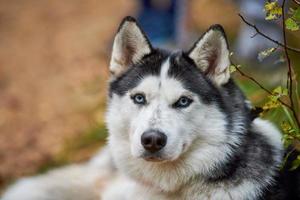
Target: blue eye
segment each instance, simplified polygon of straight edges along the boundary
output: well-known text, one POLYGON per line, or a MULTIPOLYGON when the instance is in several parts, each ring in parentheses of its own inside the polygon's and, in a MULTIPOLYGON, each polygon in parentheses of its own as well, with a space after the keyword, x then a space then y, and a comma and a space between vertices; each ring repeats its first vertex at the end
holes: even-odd
POLYGON ((193 101, 193 100, 185 96, 183 96, 179 98, 173 105, 174 108, 185 108, 189 106, 193 101))
POLYGON ((137 104, 141 104, 142 105, 146 104, 146 99, 144 95, 142 94, 136 94, 131 97, 134 103, 137 104))

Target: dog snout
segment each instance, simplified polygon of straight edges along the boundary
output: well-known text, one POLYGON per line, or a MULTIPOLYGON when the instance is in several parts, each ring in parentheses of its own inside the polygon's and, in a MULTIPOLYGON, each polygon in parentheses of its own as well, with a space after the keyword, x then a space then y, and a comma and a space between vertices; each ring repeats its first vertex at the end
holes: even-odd
POLYGON ((167 136, 163 133, 159 131, 155 130, 151 130, 143 133, 141 137, 141 142, 145 150, 146 150, 152 153, 156 152, 160 150, 166 145, 167 141, 167 136))

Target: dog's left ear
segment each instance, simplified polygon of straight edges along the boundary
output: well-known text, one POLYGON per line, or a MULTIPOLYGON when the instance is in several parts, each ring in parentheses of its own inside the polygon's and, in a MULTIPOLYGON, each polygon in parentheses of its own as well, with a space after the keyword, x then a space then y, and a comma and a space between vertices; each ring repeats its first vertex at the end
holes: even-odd
POLYGON ((188 55, 194 62, 199 69, 203 72, 218 86, 222 85, 228 82, 230 75, 229 69, 230 63, 228 46, 226 36, 223 27, 220 25, 214 25, 209 28, 207 32, 203 34, 201 38, 196 42, 192 48, 188 53, 188 55))
POLYGON ((114 39, 113 47, 112 52, 110 63, 110 72, 114 78, 118 77, 124 73, 128 68, 134 64, 138 63, 144 56, 151 53, 152 47, 148 39, 133 17, 127 16, 129 17, 125 17, 120 25, 117 33, 114 39))

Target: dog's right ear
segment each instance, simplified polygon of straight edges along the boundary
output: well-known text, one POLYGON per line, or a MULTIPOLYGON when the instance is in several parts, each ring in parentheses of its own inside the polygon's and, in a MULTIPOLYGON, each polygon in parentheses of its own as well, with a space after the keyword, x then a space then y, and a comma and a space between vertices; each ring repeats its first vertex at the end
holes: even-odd
POLYGON ((136 21, 133 17, 127 16, 129 17, 125 17, 120 25, 117 33, 114 39, 113 47, 112 52, 110 63, 110 72, 114 78, 119 76, 123 74, 131 65, 135 64, 141 60, 144 56, 152 52, 152 47, 150 43, 145 34, 138 25, 136 21))

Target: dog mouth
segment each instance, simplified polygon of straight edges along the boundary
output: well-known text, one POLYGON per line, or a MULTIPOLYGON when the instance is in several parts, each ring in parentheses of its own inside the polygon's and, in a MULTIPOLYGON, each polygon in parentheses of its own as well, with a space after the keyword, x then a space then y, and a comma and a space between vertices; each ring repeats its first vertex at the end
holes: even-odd
POLYGON ((175 156, 168 156, 168 154, 164 154, 166 153, 162 150, 161 150, 157 152, 144 151, 140 156, 140 158, 144 159, 145 161, 154 162, 163 162, 163 163, 167 162, 171 162, 177 160, 183 153, 187 151, 188 147, 188 145, 189 144, 186 143, 182 144, 182 147, 179 155, 175 156))
POLYGON ((142 156, 143 159, 150 162, 161 162, 167 160, 165 159, 164 159, 160 153, 153 153, 145 152, 142 156))
POLYGON ((146 157, 143 159, 149 162, 160 162, 164 161, 164 159, 157 157, 146 157))

